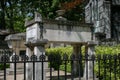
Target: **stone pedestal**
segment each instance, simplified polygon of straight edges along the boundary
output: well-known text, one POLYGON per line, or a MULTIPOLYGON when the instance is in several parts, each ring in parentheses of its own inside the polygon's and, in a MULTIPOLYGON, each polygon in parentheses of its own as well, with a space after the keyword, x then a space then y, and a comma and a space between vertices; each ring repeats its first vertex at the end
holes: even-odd
MULTIPOLYGON (((85 63, 84 76, 83 78, 86 80, 90 80, 94 78, 95 80, 95 74, 93 74, 93 68, 94 62, 93 61, 89 61, 87 60, 85 63)), ((95 55, 95 48, 94 48, 96 44, 94 41, 90 41, 89 43, 88 41, 87 48, 88 46, 87 50, 88 49, 86 54, 88 55, 88 59, 90 59, 91 59, 92 55, 95 55)))
MULTIPOLYGON (((27 71, 26 77, 27 79, 25 80, 33 80, 33 76, 35 80, 46 80, 46 77, 45 76, 47 67, 45 63, 43 62, 44 63, 40 62, 35 62, 34 64, 31 62, 32 63, 27 63, 26 67, 27 69, 26 73, 27 71), (35 64, 34 68, 33 69, 33 64, 34 66, 35 64), (32 71, 36 70, 35 71, 35 72, 32 71)), ((25 51, 27 51, 27 55, 30 56, 34 55, 33 54, 37 56, 37 60, 40 61, 40 58, 38 58, 42 55, 45 55, 45 50, 44 46, 47 41, 48 40, 45 40, 41 41, 36 41, 34 42, 29 45, 29 44, 26 44, 27 48, 28 46, 27 50, 25 51), (31 45, 33 46, 31 47, 35 49, 32 49, 28 47, 30 46, 31 45)))
MULTIPOLYGON (((33 64, 31 63, 26 63, 26 80, 32 80, 33 68, 33 64)), ((26 50, 26 55, 30 57, 32 54, 33 56, 33 53, 30 49, 30 48, 27 47, 26 50)))
MULTIPOLYGON (((44 62, 42 65, 42 62, 38 62, 40 63, 35 63, 35 77, 36 75, 35 80, 42 80, 42 77, 43 77, 43 80, 47 80, 45 78, 46 71, 45 73, 45 67, 46 67, 44 62), (42 68, 44 71, 42 73, 42 68), (42 67, 43 65, 43 69, 42 67), (42 76, 42 75, 43 75, 43 76, 42 76)), ((45 55, 45 50, 43 46, 36 46, 34 49, 34 54, 38 56, 43 55, 45 55)))
MULTIPOLYGON (((77 61, 74 61, 72 65, 71 66, 73 67, 72 71, 72 75, 77 76, 82 76, 83 71, 82 68, 82 63, 77 61)), ((79 57, 81 53, 81 49, 82 45, 80 44, 76 44, 72 45, 73 47, 73 55, 75 55, 75 59, 79 58, 79 57)))
MULTIPOLYGON (((26 45, 27 47, 26 52, 29 57, 33 56, 31 55, 37 56, 37 61, 40 61, 40 57, 41 55, 45 55, 45 49, 44 47, 47 42, 47 41, 48 40, 44 39, 43 32, 44 28, 43 25, 42 18, 41 14, 40 14, 36 12, 35 15, 35 16, 34 20, 28 21, 25 22, 25 26, 27 27, 26 32, 26 45)), ((32 79, 37 80, 46 80, 45 77, 45 73, 46 75, 45 70, 46 68, 44 67, 46 67, 44 62, 38 62, 34 61, 36 62, 27 63, 26 66, 26 80, 34 80, 32 79)))

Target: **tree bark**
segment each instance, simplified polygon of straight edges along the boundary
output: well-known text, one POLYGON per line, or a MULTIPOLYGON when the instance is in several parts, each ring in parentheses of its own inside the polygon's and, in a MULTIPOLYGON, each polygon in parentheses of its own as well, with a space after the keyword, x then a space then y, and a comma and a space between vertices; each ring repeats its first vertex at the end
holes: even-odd
POLYGON ((1 10, 1 16, 0 14, 1 19, 1 23, 0 24, 1 24, 0 29, 5 29, 6 26, 5 21, 5 0, 0 0, 1 10))

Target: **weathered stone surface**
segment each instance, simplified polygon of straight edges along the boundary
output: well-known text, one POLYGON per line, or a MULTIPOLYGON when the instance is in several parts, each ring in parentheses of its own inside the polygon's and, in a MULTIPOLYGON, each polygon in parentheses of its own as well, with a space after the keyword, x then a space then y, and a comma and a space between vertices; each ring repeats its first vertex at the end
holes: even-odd
MULTIPOLYGON (((111 27, 110 29, 111 25, 110 27, 111 23, 111 18, 110 20, 111 16, 110 18, 111 14, 110 16, 111 12, 110 1, 102 0, 89 0, 89 2, 85 8, 85 22, 88 23, 93 23, 94 25, 96 35, 103 34, 104 34, 106 38, 111 38, 111 27)), ((118 0, 115 0, 111 2, 115 2, 118 0)))
MULTIPOLYGON (((86 78, 88 77, 88 80, 90 79, 90 80, 94 78, 92 77, 96 78, 95 75, 96 74, 93 74, 94 69, 93 71, 93 65, 94 65, 93 61, 91 61, 87 60, 86 62, 85 60, 85 64, 84 75, 84 79, 87 80, 86 78)), ((93 41, 88 41, 88 45, 87 43, 88 47, 88 49, 87 56, 88 54, 88 59, 91 59, 92 56, 95 55, 95 47, 96 43, 93 41)))

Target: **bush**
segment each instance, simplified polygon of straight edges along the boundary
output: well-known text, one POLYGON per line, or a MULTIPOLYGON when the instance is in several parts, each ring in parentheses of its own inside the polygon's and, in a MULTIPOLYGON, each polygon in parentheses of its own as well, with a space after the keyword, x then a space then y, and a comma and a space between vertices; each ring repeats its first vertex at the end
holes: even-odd
POLYGON ((50 61, 49 66, 50 67, 55 68, 53 69, 58 70, 60 65, 62 64, 61 57, 58 52, 58 54, 56 54, 52 53, 48 55, 48 60, 50 61))
POLYGON ((58 54, 59 52, 60 56, 63 56, 64 54, 71 55, 73 51, 73 48, 70 46, 66 47, 62 47, 50 48, 46 49, 46 55, 48 56, 50 54, 58 54))
POLYGON ((111 71, 111 80, 114 80, 115 76, 115 71, 114 71, 116 68, 116 76, 117 80, 120 80, 119 77, 120 77, 119 72, 119 65, 118 67, 119 63, 119 60, 116 60, 115 62, 114 56, 119 54, 120 52, 120 45, 116 45, 118 46, 96 46, 96 50, 95 48, 96 52, 96 55, 100 55, 98 54, 102 55, 102 58, 104 54, 105 55, 107 56, 105 61, 105 63, 102 59, 100 64, 97 63, 99 62, 96 62, 95 67, 96 76, 98 76, 99 71, 98 68, 99 64, 100 66, 100 71, 101 79, 99 80, 103 80, 102 77, 103 79, 104 75, 106 75, 106 80, 109 80, 110 76, 110 69, 111 71), (104 73, 104 69, 106 65, 106 74, 104 73), (111 57, 109 60, 108 56, 112 56, 111 57), (116 62, 116 67, 115 65, 116 62))
POLYGON ((49 67, 52 67, 56 70, 60 69, 59 68, 61 64, 62 66, 62 61, 61 60, 62 56, 66 53, 68 55, 70 55, 72 52, 72 47, 68 46, 70 47, 62 47, 52 48, 46 49, 46 54, 49 58, 48 58, 50 61, 49 57, 50 58, 52 59, 52 62, 49 63, 49 67))
POLYGON ((120 52, 120 45, 115 45, 117 46, 96 46, 95 49, 96 55, 99 54, 103 54, 101 55, 106 54, 111 54, 109 55, 119 54, 120 52))
MULTIPOLYGON (((71 72, 71 64, 69 63, 66 65, 67 69, 66 71, 69 72, 71 72)), ((60 65, 60 70, 65 71, 65 65, 60 65)))
MULTIPOLYGON (((4 64, 0 64, 0 70, 4 70, 4 64)), ((10 66, 10 64, 6 64, 6 68, 9 68, 10 66)))
MULTIPOLYGON (((71 56, 73 52, 73 48, 70 46, 66 47, 62 47, 52 48, 46 49, 46 55, 50 57, 48 57, 49 61, 52 56, 52 61, 53 62, 49 63, 49 67, 53 67, 56 71, 57 70, 59 69, 64 71, 65 69, 65 62, 60 60, 62 59, 60 58, 63 58, 64 54, 68 55, 68 59, 70 60, 70 56, 71 56), (58 61, 59 61, 59 62, 58 63, 58 61)), ((67 61, 66 64, 67 68, 67 72, 71 72, 71 61, 67 61)), ((83 74, 83 70, 80 71, 82 71, 81 74, 82 75, 83 74)), ((82 67, 81 69, 83 69, 82 67)), ((83 47, 83 49, 84 49, 84 48, 83 47)))
MULTIPOLYGON (((73 49, 70 45, 69 47, 62 47, 54 48, 46 49, 46 53, 47 55, 51 55, 52 53, 54 61, 55 62, 50 62, 52 63, 48 65, 51 67, 52 67, 57 70, 60 66, 61 71, 62 69, 63 71, 65 67, 63 61, 62 63, 61 59, 65 53, 66 54, 68 55, 68 58, 70 58, 71 53, 72 55, 73 49), (58 60, 60 60, 59 64, 58 62, 57 59, 58 60)), ((108 55, 112 55, 112 56, 116 54, 118 55, 119 52, 120 54, 120 45, 116 45, 118 46, 96 46, 95 48, 96 56, 99 55, 106 55, 104 54, 108 55)), ((106 61, 106 65, 101 59, 100 67, 100 71, 101 79, 99 80, 102 80, 104 76, 104 66, 105 64, 107 69, 106 70, 106 75, 105 73, 106 77, 106 80, 109 80, 110 77, 109 68, 110 67, 109 60, 106 61)), ((112 67, 111 74, 112 78, 111 76, 112 79, 110 80, 115 80, 113 79, 115 75, 114 74, 114 70, 115 66, 114 65, 115 62, 112 58, 111 61, 111 69, 112 67)), ((99 72, 98 66, 98 62, 96 60, 95 67, 95 73, 97 77, 99 72)), ((120 75, 119 74, 120 70, 119 72, 119 66, 117 66, 116 69, 117 73, 116 71, 117 80, 120 80, 119 77, 120 75)), ((70 72, 71 72, 71 66, 69 62, 67 64, 67 71, 70 72)), ((82 55, 86 54, 85 53, 85 49, 83 45, 82 50, 82 55)), ((84 66, 84 62, 82 62, 83 67, 84 66)), ((119 63, 119 60, 117 60, 117 63, 119 63)))

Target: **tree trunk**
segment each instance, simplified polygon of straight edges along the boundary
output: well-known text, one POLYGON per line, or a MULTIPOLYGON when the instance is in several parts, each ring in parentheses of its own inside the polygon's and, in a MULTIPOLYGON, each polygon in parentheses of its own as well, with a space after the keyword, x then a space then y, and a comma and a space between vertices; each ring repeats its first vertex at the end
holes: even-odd
POLYGON ((5 1, 4 0, 0 0, 1 10, 1 16, 0 14, 1 19, 1 23, 0 24, 1 24, 0 29, 5 29, 6 26, 5 21, 5 1))

